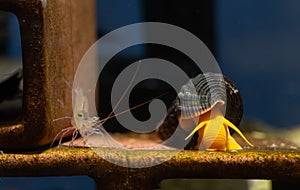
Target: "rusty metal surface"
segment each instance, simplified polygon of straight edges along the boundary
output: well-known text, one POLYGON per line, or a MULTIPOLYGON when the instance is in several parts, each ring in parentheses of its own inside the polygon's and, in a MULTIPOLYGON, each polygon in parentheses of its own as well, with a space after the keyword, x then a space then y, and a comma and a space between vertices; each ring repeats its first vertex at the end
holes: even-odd
MULTIPOLYGON (((257 146, 252 149, 248 149, 241 151, 226 152, 180 151, 172 149, 165 149, 147 150, 137 149, 125 150, 110 148, 99 148, 93 149, 81 146, 85 144, 74 144, 78 147, 62 146, 59 148, 53 148, 42 152, 11 154, 8 153, 0 154, 0 177, 11 176, 17 177, 20 176, 62 176, 87 175, 93 178, 97 183, 99 189, 155 189, 163 179, 178 178, 226 179, 261 179, 284 180, 300 180, 300 153, 298 145, 278 138, 281 134, 270 136, 263 140, 257 134, 247 133, 247 137, 257 146), (171 155, 171 159, 156 166, 144 168, 129 168, 139 164, 146 165, 153 162, 157 159, 163 158, 171 155), (107 162, 107 158, 119 163, 126 163, 128 167, 123 167, 107 162), (280 146, 283 142, 285 146, 280 146)), ((139 136, 131 134, 114 134, 113 137, 120 142, 130 148, 142 148, 146 146, 162 143, 154 136, 145 136, 145 134, 139 136)))
POLYGON ((96 39, 94 0, 83 1, 79 0, 29 0, 0 0, 0 10, 9 11, 17 16, 20 26, 22 46, 23 68, 24 86, 22 108, 22 115, 20 119, 11 123, 0 124, 0 141, 1 149, 8 150, 13 150, 28 149, 45 145, 50 143, 56 134, 64 128, 70 126, 70 120, 62 120, 58 122, 51 122, 55 119, 65 116, 71 116, 71 89, 66 85, 65 80, 72 83, 73 77, 78 64, 85 52, 96 39), (58 103, 58 99, 63 102, 64 107, 58 103))
MULTIPOLYGON (((299 180, 300 176, 300 152, 272 151, 240 151, 235 153, 223 152, 209 152, 187 151, 180 152, 170 160, 160 165, 147 168, 135 169, 117 166, 106 161, 92 150, 88 148, 57 148, 51 149, 41 153, 29 154, 4 154, 0 155, 0 176, 27 176, 88 175, 95 179, 99 186, 105 187, 125 189, 135 189, 138 187, 145 187, 154 188, 161 180, 171 178, 223 178, 246 179, 290 179, 299 180)), ((172 151, 162 150, 146 151, 138 150, 126 152, 120 150, 102 149, 99 151, 104 155, 111 155, 111 151, 119 155, 113 158, 117 160, 125 157, 130 165, 130 161, 149 162, 149 155, 154 154, 158 157, 174 153, 172 151)))

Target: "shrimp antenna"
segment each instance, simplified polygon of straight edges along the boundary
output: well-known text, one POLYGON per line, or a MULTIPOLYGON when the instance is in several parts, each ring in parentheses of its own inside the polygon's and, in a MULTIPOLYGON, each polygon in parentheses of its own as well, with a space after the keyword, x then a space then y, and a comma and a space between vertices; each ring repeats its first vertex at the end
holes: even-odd
POLYGON ((133 107, 122 111, 118 113, 113 115, 111 114, 104 119, 98 121, 101 122, 103 124, 105 124, 103 123, 109 119, 114 118, 127 112, 131 110, 137 109, 138 108, 146 104, 151 102, 153 100, 163 96, 167 94, 169 92, 166 92, 162 94, 150 99, 150 100, 147 101, 137 105, 133 107))
MULTIPOLYGON (((103 119, 103 124, 110 118, 114 118, 112 117, 111 117, 115 110, 124 98, 127 93, 129 89, 133 83, 140 68, 141 64, 141 60, 140 60, 132 77, 131 78, 131 79, 127 87, 118 101, 110 113, 107 118, 103 119)), ((124 110, 126 111, 122 111, 125 112, 129 110, 124 110)), ((149 100, 151 101, 154 99, 149 100)))
POLYGON ((68 80, 63 77, 63 79, 67 86, 72 90, 73 90, 73 86, 68 80))

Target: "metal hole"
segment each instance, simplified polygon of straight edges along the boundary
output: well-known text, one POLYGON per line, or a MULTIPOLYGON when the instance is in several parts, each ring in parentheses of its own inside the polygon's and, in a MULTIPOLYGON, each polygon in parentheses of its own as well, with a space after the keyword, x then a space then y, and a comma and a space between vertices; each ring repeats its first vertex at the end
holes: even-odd
POLYGON ((74 176, 70 177, 64 176, 58 176, 54 177, 9 177, 1 178, 0 185, 0 189, 8 190, 9 189, 17 189, 28 190, 32 189, 49 190, 62 189, 67 190, 71 190, 92 189, 90 190, 96 189, 96 185, 94 181, 90 178, 86 176, 74 176))
POLYGON ((19 24, 17 19, 15 15, 8 12, 0 11, 0 75, 0 122, 4 122, 13 121, 17 119, 21 115, 22 105, 22 92, 23 88, 22 79, 22 62, 21 45, 19 24))

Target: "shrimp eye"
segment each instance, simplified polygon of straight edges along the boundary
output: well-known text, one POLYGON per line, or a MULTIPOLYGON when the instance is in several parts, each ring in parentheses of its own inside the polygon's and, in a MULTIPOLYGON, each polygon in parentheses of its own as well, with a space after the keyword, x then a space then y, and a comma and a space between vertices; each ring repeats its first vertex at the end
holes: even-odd
POLYGON ((76 115, 80 118, 84 117, 83 116, 83 113, 79 113, 76 115))

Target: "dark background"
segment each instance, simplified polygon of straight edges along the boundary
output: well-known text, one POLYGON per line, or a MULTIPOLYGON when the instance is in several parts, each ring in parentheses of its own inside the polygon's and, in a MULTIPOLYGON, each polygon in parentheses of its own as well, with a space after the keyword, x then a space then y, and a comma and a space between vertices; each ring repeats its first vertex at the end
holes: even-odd
MULTIPOLYGON (((150 21, 170 23, 181 27, 191 32, 197 36, 205 43, 215 56, 224 74, 236 83, 241 91, 244 103, 244 121, 259 121, 275 127, 281 128, 294 126, 299 124, 298 113, 300 92, 299 88, 300 80, 299 72, 300 62, 300 2, 291 0, 267 0, 263 1, 255 0, 247 0, 233 1, 217 0, 195 1, 183 3, 182 1, 146 1, 142 3, 132 0, 122 4, 121 1, 113 0, 106 6, 99 2, 98 7, 98 19, 99 37, 119 27, 138 22, 150 21)), ((146 47, 134 52, 129 51, 128 57, 137 58, 141 55, 152 57, 156 56, 166 59, 174 58, 172 62, 186 64, 187 60, 167 50, 162 51, 160 47, 152 48, 146 47)))

